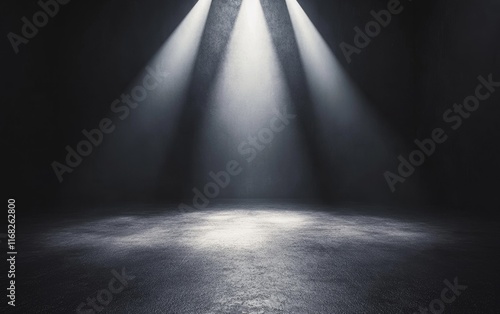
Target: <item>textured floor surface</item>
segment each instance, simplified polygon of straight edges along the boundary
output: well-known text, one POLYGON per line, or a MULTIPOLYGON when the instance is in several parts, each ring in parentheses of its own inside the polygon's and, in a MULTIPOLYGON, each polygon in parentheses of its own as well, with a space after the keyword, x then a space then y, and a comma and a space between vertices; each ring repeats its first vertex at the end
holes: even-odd
POLYGON ((500 313, 498 266, 500 260, 498 224, 465 218, 374 207, 350 207, 328 208, 313 205, 249 204, 220 205, 208 210, 186 213, 154 207, 91 209, 84 214, 60 216, 59 220, 19 222, 18 291, 18 305, 15 309, 20 313, 76 313, 79 305, 82 313, 368 313, 414 313, 431 305, 438 309, 444 304, 444 313, 500 313), (449 304, 432 300, 440 299, 446 280, 453 281, 468 287, 449 304), (124 267, 128 277, 125 287, 111 271, 122 272, 124 267), (108 292, 111 280, 116 293, 108 292))

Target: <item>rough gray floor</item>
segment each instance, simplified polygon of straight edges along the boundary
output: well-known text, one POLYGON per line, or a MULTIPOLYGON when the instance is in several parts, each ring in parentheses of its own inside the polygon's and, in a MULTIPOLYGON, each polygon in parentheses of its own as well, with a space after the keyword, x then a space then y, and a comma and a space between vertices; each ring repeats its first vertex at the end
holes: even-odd
POLYGON ((20 256, 18 263, 18 313, 75 313, 78 305, 107 287, 112 277, 111 270, 121 271, 123 267, 136 278, 105 307, 102 313, 413 313, 440 296, 446 278, 452 281, 456 277, 468 287, 452 304, 446 305, 445 313, 500 313, 497 299, 499 250, 497 224, 454 217, 437 217, 417 212, 403 213, 397 209, 375 208, 326 208, 310 205, 287 204, 259 205, 255 204, 233 205, 226 204, 200 212, 184 213, 155 208, 123 208, 109 211, 95 210, 82 215, 25 226, 18 230, 20 256))

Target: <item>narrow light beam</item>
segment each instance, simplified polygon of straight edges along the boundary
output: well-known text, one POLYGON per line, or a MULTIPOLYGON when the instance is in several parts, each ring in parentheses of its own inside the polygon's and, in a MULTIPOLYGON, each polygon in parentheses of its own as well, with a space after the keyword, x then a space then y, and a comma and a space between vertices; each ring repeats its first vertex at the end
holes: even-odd
POLYGON ((156 66, 164 72, 168 73, 172 79, 164 87, 170 95, 181 93, 185 93, 187 87, 193 70, 208 16, 212 0, 199 0, 190 12, 172 34, 151 63, 151 66, 156 66))
MULTIPOLYGON (((384 164, 394 156, 395 144, 398 139, 383 123, 382 118, 375 113, 366 99, 344 71, 330 48, 312 22, 296 0, 286 0, 287 5, 313 104, 313 109, 317 118, 318 135, 327 148, 329 160, 335 162, 334 167, 337 171, 333 180, 337 180, 341 186, 348 186, 352 184, 360 184, 364 181, 373 181, 374 173, 383 173, 384 164)), ((380 174, 380 187, 385 182, 380 174)))
POLYGON ((334 110, 337 122, 344 123, 348 123, 350 119, 356 119, 359 113, 356 102, 349 106, 341 105, 354 96, 350 85, 346 83, 348 80, 331 50, 302 8, 296 0, 286 0, 286 2, 293 27, 308 83, 313 99, 319 110, 326 109, 331 112, 334 110))
POLYGON ((221 70, 218 74, 209 103, 210 108, 208 116, 203 125, 203 137, 200 155, 205 157, 200 158, 198 172, 206 174, 219 169, 213 167, 224 167, 227 161, 236 159, 245 161, 245 170, 238 178, 239 182, 228 187, 224 190, 238 197, 252 197, 257 194, 262 195, 270 189, 266 184, 266 179, 280 171, 280 162, 286 157, 288 161, 301 160, 303 152, 293 140, 286 141, 287 136, 293 137, 295 125, 287 126, 287 130, 275 135, 275 139, 261 151, 243 143, 248 141, 249 136, 254 136, 264 128, 269 128, 270 122, 278 111, 282 112, 290 105, 289 93, 281 66, 269 31, 261 4, 259 0, 243 0, 230 39, 221 70), (243 153, 239 148, 243 148, 249 154, 243 153), (256 155, 252 156, 250 152, 255 150, 256 155))
POLYGON ((248 131, 261 127, 260 123, 271 115, 273 110, 282 103, 288 95, 278 60, 259 0, 243 0, 230 40, 222 69, 218 76, 213 99, 218 113, 218 117, 231 132, 240 132, 245 135, 248 131))
MULTIPOLYGON (((149 67, 165 75, 165 79, 161 82, 159 87, 155 89, 137 111, 132 122, 134 131, 139 136, 148 136, 148 141, 156 137, 162 137, 162 146, 168 146, 171 136, 177 125, 180 112, 188 93, 188 88, 191 81, 203 34, 206 24, 212 0, 199 0, 188 14, 149 63, 149 67)), ((164 153, 156 155, 162 160, 165 155, 164 153)))
POLYGON ((116 131, 103 144, 99 149, 92 171, 80 171, 82 182, 95 182, 100 177, 105 178, 99 190, 106 190, 109 186, 126 184, 129 190, 142 189, 146 191, 153 191, 159 171, 164 162, 178 119, 181 107, 186 97, 212 1, 213 0, 199 0, 143 70, 129 85, 122 93, 129 95, 128 103, 123 99, 123 95, 116 94, 117 109, 108 115, 116 124, 116 131), (134 90, 141 90, 141 100, 134 98, 134 90), (107 167, 95 168, 98 164, 103 164, 107 167), (149 81, 145 81, 146 76, 150 77, 149 81), (157 74, 152 76, 151 70, 157 74))

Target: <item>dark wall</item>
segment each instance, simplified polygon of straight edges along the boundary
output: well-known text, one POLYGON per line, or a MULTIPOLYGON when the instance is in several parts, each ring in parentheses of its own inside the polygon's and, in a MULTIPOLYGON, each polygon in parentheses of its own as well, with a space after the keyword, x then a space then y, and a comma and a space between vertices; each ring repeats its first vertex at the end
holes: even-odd
MULTIPOLYGON (((456 103, 461 104, 466 96, 474 95, 480 74, 486 79, 490 73, 500 82, 499 54, 500 42, 499 37, 500 23, 497 17, 500 7, 498 1, 421 1, 409 3, 403 0, 404 9, 378 37, 359 55, 354 55, 351 63, 344 62, 345 68, 373 102, 389 124, 403 136, 408 145, 399 152, 406 157, 416 148, 412 141, 428 139, 435 128, 442 128, 449 137, 446 142, 437 146, 436 151, 417 171, 422 177, 419 185, 424 191, 428 203, 465 208, 473 211, 479 208, 487 208, 493 211, 498 203, 497 183, 500 167, 497 162, 500 152, 498 145, 499 130, 497 121, 500 95, 493 93, 490 98, 481 102, 479 109, 471 114, 456 131, 451 128, 452 124, 444 121, 443 114, 456 103)), ((344 60, 337 41, 352 42, 353 31, 351 27, 362 26, 370 20, 369 11, 383 9, 387 1, 365 1, 362 5, 358 2, 337 2, 333 4, 319 3, 315 6, 310 4, 324 23, 318 23, 340 60, 344 60)), ((395 198, 405 192, 406 182, 396 193, 395 198)))
MULTIPOLYGON (((283 180, 277 180, 274 186, 279 197, 312 197, 324 195, 321 186, 337 200, 373 202, 422 202, 453 205, 489 204, 498 199, 495 189, 496 185, 499 129, 495 121, 499 96, 495 94, 445 143, 395 193, 391 193, 383 178, 383 170, 395 171, 398 165, 397 154, 407 155, 414 149, 413 140, 427 137, 433 128, 442 126, 442 112, 474 91, 478 76, 499 72, 497 1, 425 1, 403 2, 404 10, 358 55, 354 55, 351 64, 347 63, 339 46, 341 42, 353 43, 355 26, 362 27, 373 19, 369 11, 387 8, 387 1, 299 1, 340 62, 346 73, 377 115, 380 124, 389 129, 394 136, 390 141, 393 157, 376 166, 375 170, 355 181, 339 180, 321 172, 321 168, 311 169, 311 174, 291 190, 283 190, 283 180), (317 185, 311 190, 311 181, 317 185)), ((51 161, 64 159, 66 145, 72 145, 81 139, 80 130, 94 126, 109 113, 109 104, 128 87, 181 21, 196 1, 116 1, 74 1, 62 7, 60 11, 36 37, 14 54, 5 35, 11 31, 20 32, 22 16, 30 16, 39 9, 34 1, 3 2, 0 6, 4 38, 1 42, 2 86, 7 115, 2 127, 7 137, 6 147, 8 160, 5 164, 14 197, 28 199, 34 204, 49 204, 62 198, 69 198, 73 201, 132 200, 137 201, 172 200, 188 195, 197 180, 192 172, 190 161, 181 155, 167 161, 158 176, 145 176, 138 167, 145 157, 141 153, 102 159, 96 154, 86 159, 87 166, 78 170, 66 181, 60 184, 50 168, 51 161), (78 171, 90 173, 83 182, 78 171), (154 183, 162 189, 152 191, 154 183), (116 176, 129 171, 130 176, 116 176)), ((188 137, 177 142, 185 153, 192 153, 190 146, 193 142, 188 137)), ((199 121, 196 115, 185 114, 188 127, 196 127, 199 121)), ((307 142, 310 127, 306 118, 301 129, 307 142)), ((313 159, 321 154, 321 149, 309 155, 313 159)), ((267 194, 253 195, 272 197, 272 190, 267 194)), ((305 165, 289 165, 306 169, 305 165)))
POLYGON ((426 166, 426 182, 433 194, 433 199, 439 203, 465 207, 474 210, 480 207, 494 209, 498 208, 498 178, 500 167, 497 161, 500 156, 499 142, 500 130, 497 119, 500 115, 500 96, 498 92, 492 94, 490 98, 481 102, 477 111, 470 113, 469 119, 463 119, 463 124, 455 131, 450 130, 450 124, 443 123, 443 113, 455 104, 462 104, 465 98, 474 94, 480 75, 487 78, 490 73, 496 81, 500 81, 500 23, 498 16, 500 5, 497 1, 439 1, 425 6, 421 6, 417 12, 420 16, 425 16, 416 38, 417 48, 417 64, 420 69, 418 80, 419 92, 420 124, 417 135, 425 138, 434 127, 442 127, 448 130, 451 138, 439 148, 435 155, 426 166))

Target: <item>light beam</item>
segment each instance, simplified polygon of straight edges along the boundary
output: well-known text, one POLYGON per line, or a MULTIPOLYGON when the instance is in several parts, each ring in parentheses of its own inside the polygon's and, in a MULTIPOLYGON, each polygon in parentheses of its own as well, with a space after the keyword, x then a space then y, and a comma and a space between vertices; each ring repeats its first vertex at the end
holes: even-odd
MULTIPOLYGON (((99 193, 119 185, 128 191, 134 192, 140 190, 144 193, 153 193, 158 173, 163 163, 177 123, 179 114, 187 94, 208 16, 213 0, 199 0, 150 61, 143 71, 135 78, 122 93, 127 94, 135 89, 140 88, 148 93, 140 101, 129 99, 133 106, 123 102, 119 104, 120 112, 130 112, 121 116, 114 111, 108 115, 116 124, 116 131, 105 139, 103 144, 95 154, 93 163, 86 163, 87 168, 79 172, 81 182, 92 182, 91 186, 99 193), (145 90, 144 77, 149 74, 147 68, 152 69, 158 73, 164 73, 166 77, 148 82, 150 86, 156 81, 156 87, 145 90)), ((120 101, 122 96, 118 93, 115 98, 120 101)))
POLYGON ((382 186, 384 182, 382 174, 387 163, 395 154, 394 148, 397 137, 382 122, 382 118, 377 116, 366 99, 362 97, 362 93, 349 78, 324 39, 296 0, 286 0, 287 5, 308 86, 311 96, 316 117, 320 140, 327 147, 328 159, 335 163, 333 166, 337 171, 333 180, 340 182, 339 186, 359 185, 382 186), (380 184, 369 184, 367 178, 372 181, 374 177, 380 177, 380 184))
MULTIPOLYGON (((304 164, 301 160, 303 153, 296 142, 296 126, 291 124, 282 132, 276 135, 271 144, 260 150, 249 146, 244 147, 249 151, 253 149, 259 155, 253 159, 251 155, 242 155, 239 149, 242 143, 248 141, 249 136, 254 136, 264 128, 269 127, 269 121, 276 116, 277 111, 283 112, 290 104, 289 93, 281 66, 266 22, 262 6, 259 0, 243 0, 231 36, 221 70, 218 74, 209 102, 208 116, 204 122, 200 153, 198 173, 207 174, 211 171, 217 171, 232 159, 244 160, 245 171, 237 178, 239 182, 224 189, 232 197, 266 197, 272 189, 270 176, 276 176, 273 180, 280 181, 280 173, 286 172, 291 182, 300 182, 303 169, 294 171, 283 169, 282 160, 287 159, 288 165, 304 164), (247 157, 251 161, 250 165, 245 161, 247 157)), ((199 183, 204 184, 203 180, 211 178, 205 177, 199 183)))

